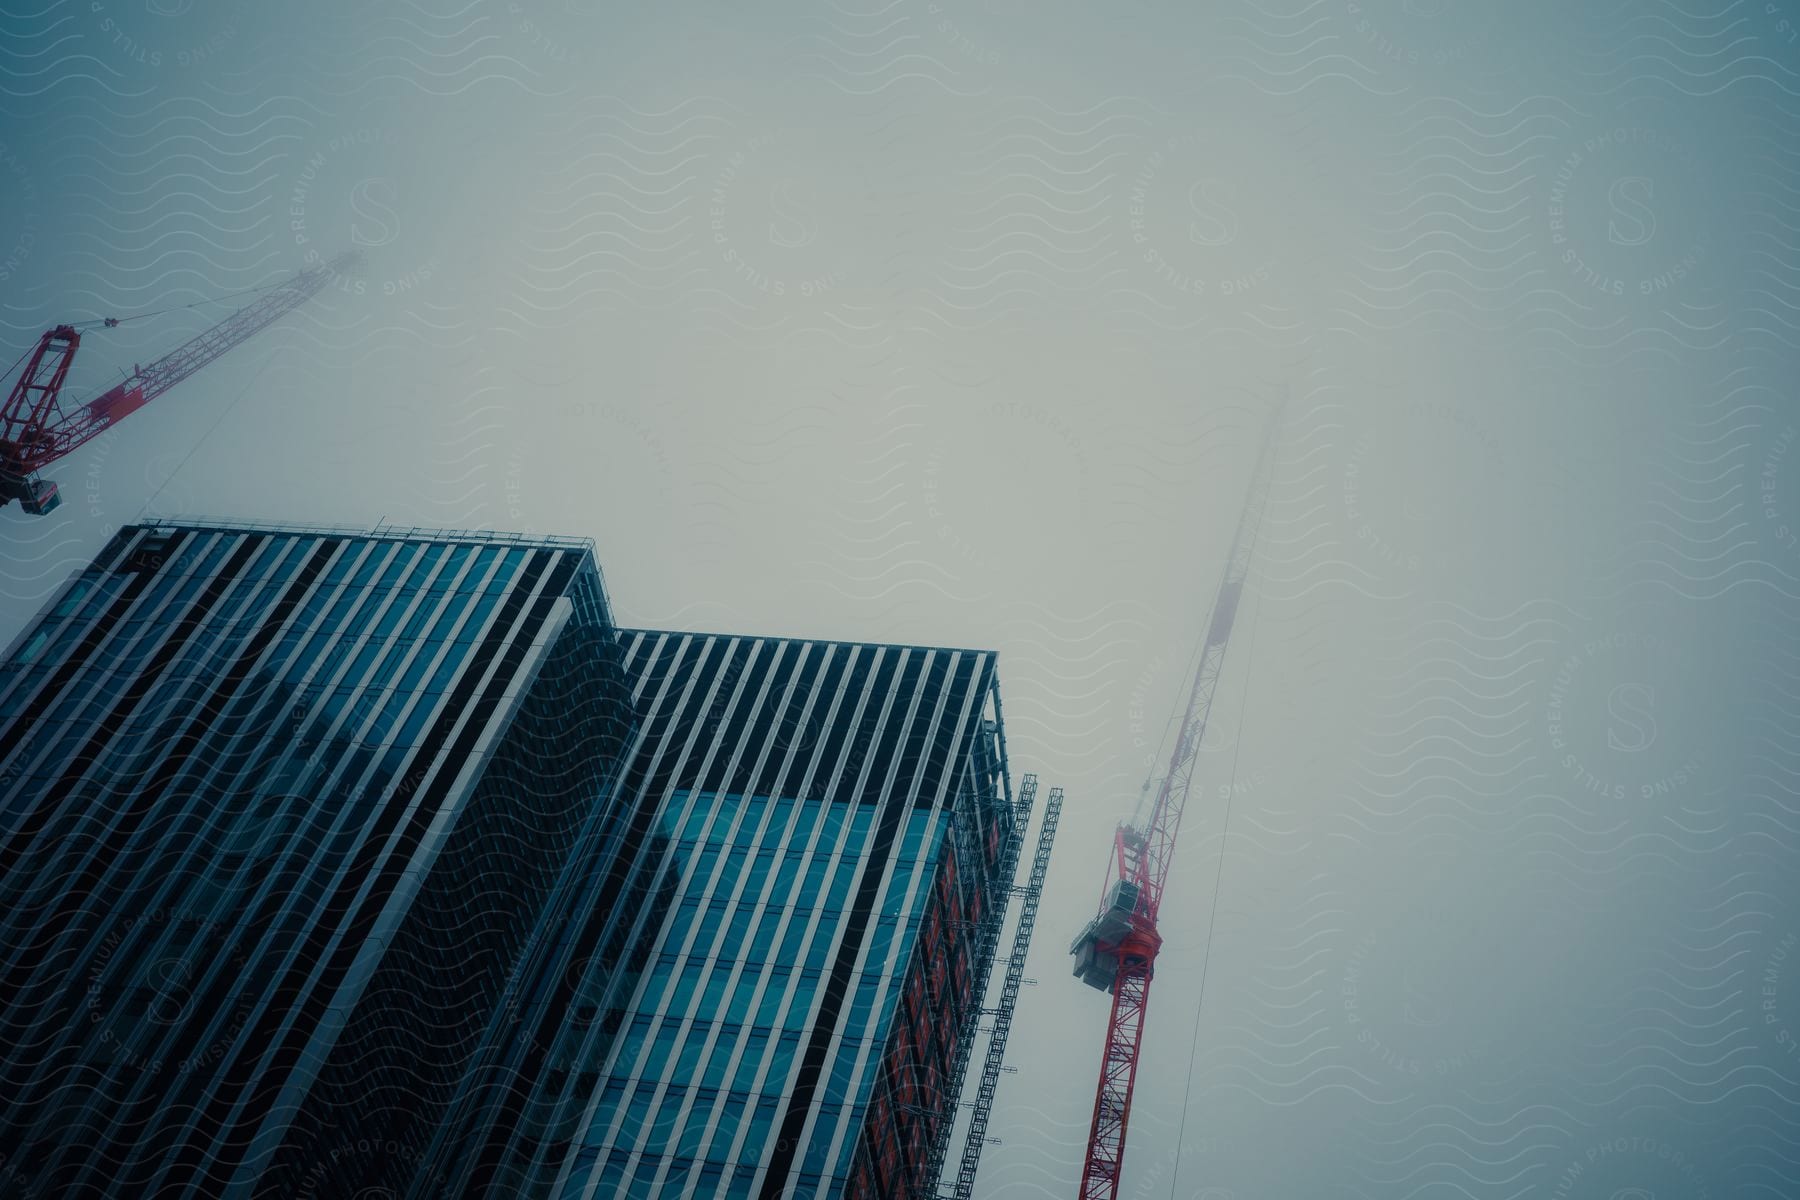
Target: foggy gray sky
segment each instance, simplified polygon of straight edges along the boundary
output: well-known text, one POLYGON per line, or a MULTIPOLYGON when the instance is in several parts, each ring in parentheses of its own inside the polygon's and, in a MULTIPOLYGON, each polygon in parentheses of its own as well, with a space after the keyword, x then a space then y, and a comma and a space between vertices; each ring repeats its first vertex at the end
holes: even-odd
MULTIPOLYGON (((1270 401, 1290 393, 1269 516, 1170 888, 1123 1196, 1783 1197, 1800 1177, 1800 912, 1795 884, 1800 788, 1800 449, 1795 344, 1800 327, 1800 4, 1235 0, 1220 4, 982 0, 624 6, 579 0, 441 0, 277 6, 233 0, 0 0, 0 337, 14 355, 51 323, 183 306, 268 282, 353 244, 365 262, 328 293, 53 469, 65 502, 49 519, 0 512, 6 637, 119 525, 146 514, 512 529, 592 536, 622 621, 643 626, 998 647, 1011 762, 1069 797, 979 1196, 1074 1195, 1107 1001, 1069 978, 1066 944, 1095 904, 1113 823, 1130 813, 1182 691, 1270 401)), ((71 390, 96 391, 229 311, 209 303, 86 337, 71 390)))

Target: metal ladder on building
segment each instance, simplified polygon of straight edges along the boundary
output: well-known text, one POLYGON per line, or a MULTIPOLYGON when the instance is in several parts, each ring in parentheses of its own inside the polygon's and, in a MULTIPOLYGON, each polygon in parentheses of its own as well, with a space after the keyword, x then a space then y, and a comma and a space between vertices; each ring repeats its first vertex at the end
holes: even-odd
POLYGON ((929 1151, 926 1171, 920 1176, 919 1200, 935 1200, 935 1185, 944 1164, 980 1019, 990 1011, 980 1007, 1003 928, 1031 809, 1034 805, 1038 782, 1035 773, 1022 776, 1019 795, 1013 809, 1014 827, 996 863, 996 878, 1007 881, 977 926, 973 976, 980 981, 980 990, 970 1008, 962 1034, 958 1040, 953 1065, 938 1099, 939 1118, 929 1151))
POLYGON ((1063 789, 1054 787, 1049 793, 1032 868, 1027 884, 1012 891, 1021 898, 1021 909, 999 1001, 993 1012, 994 1021, 958 1176, 950 1196, 955 1200, 970 1200, 981 1153, 987 1141, 986 1131, 1003 1065, 1004 1054, 1016 1004, 1024 979, 1024 969, 1063 801, 1063 789))

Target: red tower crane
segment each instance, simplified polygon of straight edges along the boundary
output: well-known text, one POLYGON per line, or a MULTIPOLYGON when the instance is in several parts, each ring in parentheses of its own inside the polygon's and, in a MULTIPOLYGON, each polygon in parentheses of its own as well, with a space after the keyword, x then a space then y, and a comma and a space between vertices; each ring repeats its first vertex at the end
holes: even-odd
POLYGON ((1146 820, 1118 827, 1099 910, 1071 945, 1076 978, 1113 996, 1079 1197, 1083 1200, 1114 1200, 1122 1173, 1127 1128, 1155 962, 1161 945, 1157 919, 1174 854, 1181 819, 1267 499, 1280 408, 1271 414, 1211 616, 1169 765, 1146 820))
POLYGON ((16 498, 28 514, 43 515, 60 503, 56 483, 38 478, 37 472, 76 449, 309 299, 353 262, 351 253, 292 276, 148 366, 135 366, 130 376, 87 402, 64 409, 60 395, 85 327, 119 325, 120 318, 57 326, 43 333, 0 410, 0 508, 16 498))

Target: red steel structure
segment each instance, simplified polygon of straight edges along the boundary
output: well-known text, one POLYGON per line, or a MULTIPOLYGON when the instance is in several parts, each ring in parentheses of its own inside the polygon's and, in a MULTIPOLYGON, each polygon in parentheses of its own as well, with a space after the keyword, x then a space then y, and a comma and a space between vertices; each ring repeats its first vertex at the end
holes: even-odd
POLYGON ((85 403, 65 409, 60 396, 85 327, 119 325, 119 319, 56 326, 41 336, 0 410, 0 507, 15 499, 33 516, 48 513, 61 502, 55 483, 38 478, 36 473, 95 437, 303 303, 352 264, 353 252, 291 277, 148 366, 134 366, 132 375, 85 403))
POLYGON ((1156 958, 1161 945, 1158 916, 1196 763, 1267 500, 1276 430, 1280 420, 1280 407, 1271 415, 1206 633, 1190 694, 1168 767, 1146 821, 1118 827, 1099 913, 1071 944, 1075 975, 1094 988, 1112 991, 1112 1003, 1079 1195, 1082 1200, 1114 1200, 1121 1179, 1130 1109, 1156 958))

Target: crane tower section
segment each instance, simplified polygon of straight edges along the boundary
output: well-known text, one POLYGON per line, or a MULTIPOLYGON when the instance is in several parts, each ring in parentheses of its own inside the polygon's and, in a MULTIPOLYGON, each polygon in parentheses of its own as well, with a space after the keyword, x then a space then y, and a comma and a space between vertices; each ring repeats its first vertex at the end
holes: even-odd
POLYGON ((1195 674, 1167 768, 1146 819, 1117 827, 1112 843, 1108 875, 1097 915, 1084 926, 1071 945, 1074 975, 1093 988, 1112 992, 1112 1003, 1079 1195, 1082 1200, 1114 1200, 1123 1166, 1129 1115, 1156 957, 1161 946, 1158 917, 1194 772, 1266 506, 1281 407, 1270 415, 1220 585, 1214 597, 1195 674))

